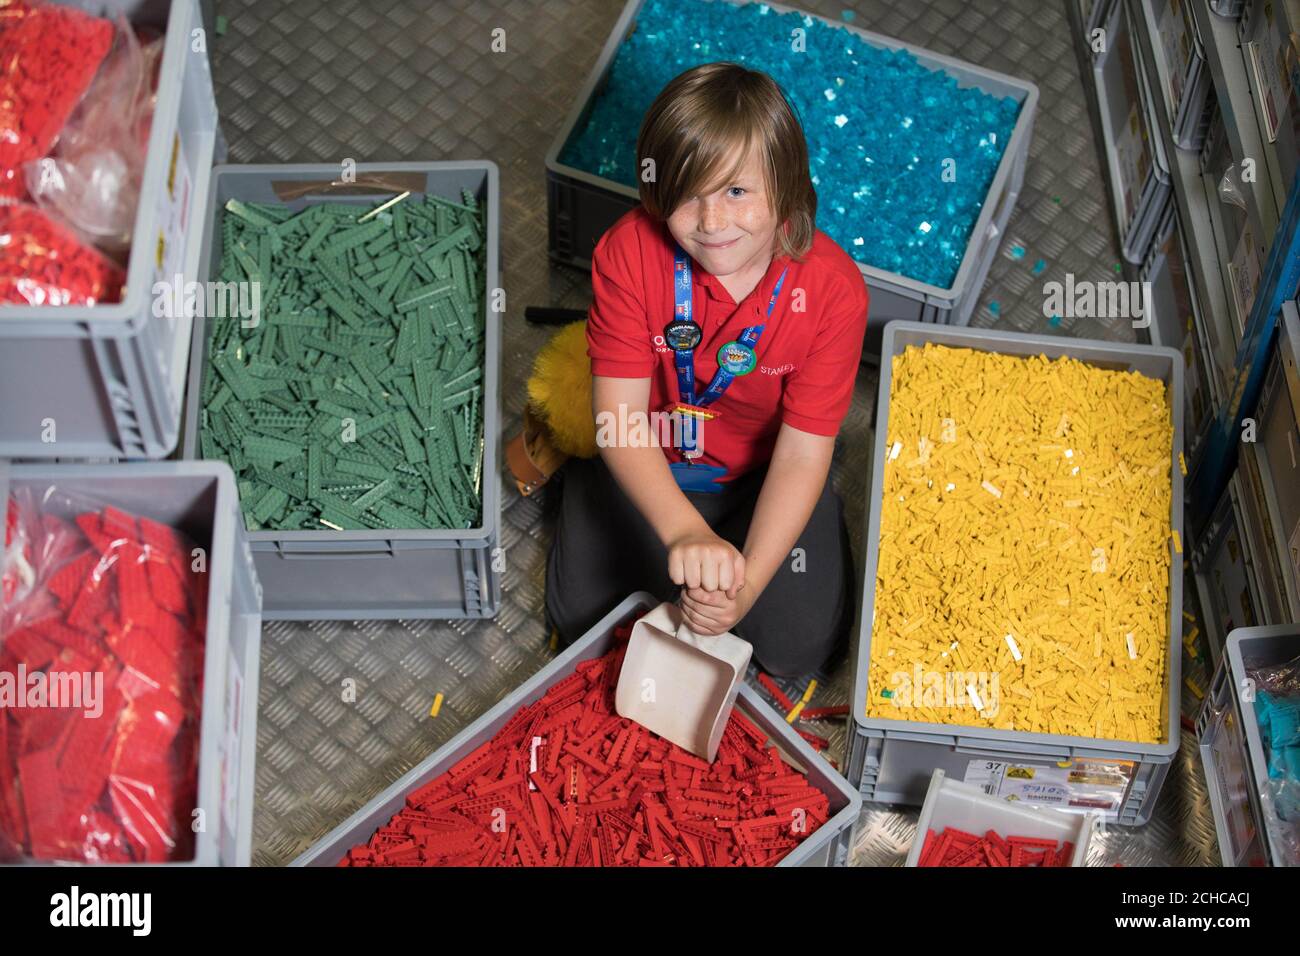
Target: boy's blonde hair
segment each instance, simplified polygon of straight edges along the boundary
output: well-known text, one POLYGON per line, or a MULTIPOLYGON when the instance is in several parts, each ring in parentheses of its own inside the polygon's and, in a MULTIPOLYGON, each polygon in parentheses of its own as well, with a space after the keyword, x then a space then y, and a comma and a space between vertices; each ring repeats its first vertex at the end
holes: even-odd
POLYGON ((650 214, 664 221, 684 202, 713 185, 733 177, 756 145, 768 194, 779 223, 776 239, 782 253, 799 260, 811 247, 815 231, 817 197, 810 178, 808 152, 802 127, 778 85, 769 75, 730 62, 715 62, 688 69, 669 82, 648 110, 638 135, 637 154, 640 169, 647 158, 654 161, 652 181, 639 183, 640 201, 650 214), (741 158, 728 169, 723 166, 737 155, 741 158))

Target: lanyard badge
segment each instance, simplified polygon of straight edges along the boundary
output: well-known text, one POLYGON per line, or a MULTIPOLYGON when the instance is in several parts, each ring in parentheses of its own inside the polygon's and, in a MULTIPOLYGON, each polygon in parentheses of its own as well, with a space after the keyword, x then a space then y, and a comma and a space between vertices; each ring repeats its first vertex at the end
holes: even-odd
MULTIPOLYGON (((678 381, 679 401, 670 404, 667 410, 683 414, 683 430, 682 453, 688 462, 703 455, 695 446, 696 421, 707 421, 718 417, 718 413, 707 409, 723 394, 734 379, 752 372, 757 362, 756 347, 765 325, 747 326, 738 338, 723 345, 717 353, 718 368, 703 393, 697 398, 695 393, 694 350, 702 341, 702 328, 693 320, 690 258, 677 244, 674 254, 673 284, 675 301, 674 318, 664 329, 664 339, 674 353, 674 362, 678 381)), ((788 271, 784 269, 775 286, 769 302, 765 321, 769 320, 788 271)))

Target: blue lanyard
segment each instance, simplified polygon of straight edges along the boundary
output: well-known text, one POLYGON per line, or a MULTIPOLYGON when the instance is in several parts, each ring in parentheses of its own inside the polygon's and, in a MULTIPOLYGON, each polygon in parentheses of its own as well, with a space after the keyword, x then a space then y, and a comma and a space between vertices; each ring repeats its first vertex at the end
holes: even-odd
MULTIPOLYGON (((704 393, 695 399, 694 348, 675 351, 675 367, 678 381, 680 402, 705 408, 721 397, 736 376, 720 363, 704 393)), ((692 322, 692 289, 690 257, 676 244, 674 255, 674 277, 675 317, 677 321, 692 322)), ((765 324, 746 326, 736 341, 751 349, 755 348, 765 328, 765 324)), ((781 272, 768 304, 765 321, 769 321, 789 267, 781 272)))

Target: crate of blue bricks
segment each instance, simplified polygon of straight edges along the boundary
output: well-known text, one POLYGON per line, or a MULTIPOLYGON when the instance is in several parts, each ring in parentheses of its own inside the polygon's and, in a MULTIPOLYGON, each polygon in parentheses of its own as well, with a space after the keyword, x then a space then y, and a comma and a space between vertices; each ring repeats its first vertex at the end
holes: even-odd
POLYGON ((872 33, 847 20, 833 21, 772 4, 698 0, 629 0, 546 157, 550 258, 560 263, 588 269, 595 242, 623 213, 637 204, 635 143, 642 118, 658 92, 677 74, 707 61, 732 61, 770 74, 785 91, 803 123, 818 200, 817 225, 856 260, 872 295, 865 352, 878 357, 883 324, 895 319, 967 325, 1022 186, 1038 98, 1036 85, 872 33))
POLYGON ((265 593, 264 616, 283 620, 334 619, 481 618, 495 615, 500 595, 499 400, 501 296, 498 277, 499 197, 497 166, 487 161, 417 163, 221 166, 213 170, 199 274, 205 288, 224 290, 209 313, 195 322, 184 436, 185 457, 225 460, 236 473, 241 509, 265 593))
POLYGON ((173 453, 179 438, 191 326, 186 316, 161 314, 154 309, 156 284, 193 279, 198 252, 192 221, 201 215, 212 163, 224 158, 207 51, 193 42, 201 23, 198 0, 61 0, 65 4, 105 18, 121 13, 135 26, 164 31, 157 90, 121 301, 88 305, 0 305, 0 458, 22 459, 160 459, 173 453))

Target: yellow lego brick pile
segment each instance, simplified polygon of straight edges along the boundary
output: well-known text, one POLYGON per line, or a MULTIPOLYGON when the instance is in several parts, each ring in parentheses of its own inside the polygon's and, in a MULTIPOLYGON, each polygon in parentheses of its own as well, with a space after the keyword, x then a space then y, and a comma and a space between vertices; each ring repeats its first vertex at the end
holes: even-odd
POLYGON ((928 344, 893 357, 866 716, 1154 743, 1166 740, 1172 422, 1164 384, 1138 373, 1100 369, 1069 358, 1019 357, 928 344))

